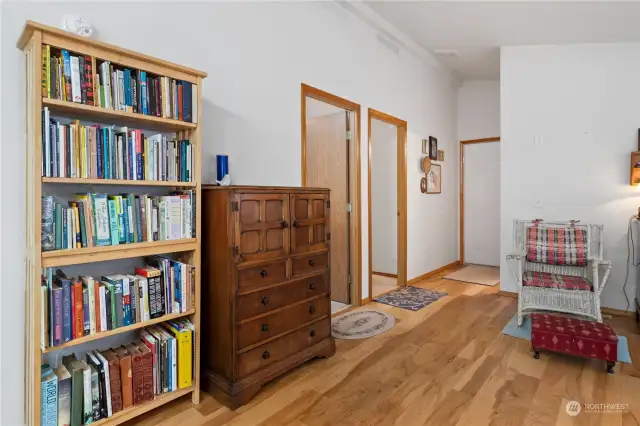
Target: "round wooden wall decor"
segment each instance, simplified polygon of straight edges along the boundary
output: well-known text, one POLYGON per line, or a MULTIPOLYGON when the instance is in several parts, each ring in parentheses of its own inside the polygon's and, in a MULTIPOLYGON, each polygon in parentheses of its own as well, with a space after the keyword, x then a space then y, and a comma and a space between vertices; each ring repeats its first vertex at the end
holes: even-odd
POLYGON ((423 171, 425 174, 429 172, 431 168, 431 160, 429 156, 423 158, 422 163, 421 163, 423 171))
POLYGON ((426 193, 427 191, 427 182, 426 177, 422 177, 421 180, 420 184, 420 188, 422 193, 426 193))

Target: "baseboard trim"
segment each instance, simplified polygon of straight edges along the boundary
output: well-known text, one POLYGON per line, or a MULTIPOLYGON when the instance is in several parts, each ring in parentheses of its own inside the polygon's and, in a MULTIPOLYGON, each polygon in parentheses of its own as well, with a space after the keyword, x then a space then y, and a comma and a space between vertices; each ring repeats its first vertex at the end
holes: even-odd
POLYGON ((605 307, 601 307, 601 313, 610 315, 634 318, 635 316, 635 312, 631 311, 626 311, 618 309, 605 307))
POLYGON ((449 264, 421 275, 417 277, 410 279, 407 284, 410 285, 431 277, 447 269, 453 267, 461 265, 459 260, 456 261, 449 264))
MULTIPOLYGON (((631 311, 626 311, 618 309, 605 307, 601 307, 601 313, 605 315, 619 316, 622 317, 635 317, 635 313, 631 311)), ((518 299, 518 293, 499 290, 498 294, 499 296, 512 298, 514 299, 518 299)))
POLYGON ((518 298, 518 294, 514 292, 510 292, 501 290, 497 292, 498 296, 514 298, 516 299, 518 298))
POLYGON ((393 274, 382 272, 371 271, 373 275, 378 275, 393 278, 397 278, 397 274, 393 274))

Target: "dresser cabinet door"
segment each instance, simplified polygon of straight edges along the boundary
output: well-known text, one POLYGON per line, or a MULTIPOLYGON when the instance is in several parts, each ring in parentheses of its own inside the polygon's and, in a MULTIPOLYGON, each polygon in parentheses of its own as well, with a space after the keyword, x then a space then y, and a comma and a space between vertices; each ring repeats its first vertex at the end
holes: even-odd
POLYGON ((288 255, 290 245, 289 222, 289 196, 285 194, 266 194, 262 193, 250 194, 241 193, 235 196, 234 212, 236 216, 235 239, 235 254, 237 262, 244 262, 274 258, 288 255))
POLYGON ((295 254, 328 249, 330 245, 330 225, 329 196, 324 194, 291 194, 290 198, 291 204, 291 253, 295 254))

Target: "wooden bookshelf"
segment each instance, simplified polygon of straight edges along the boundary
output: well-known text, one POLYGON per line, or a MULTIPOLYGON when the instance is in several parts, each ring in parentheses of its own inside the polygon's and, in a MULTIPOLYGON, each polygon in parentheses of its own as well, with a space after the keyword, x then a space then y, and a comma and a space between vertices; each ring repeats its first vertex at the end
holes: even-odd
POLYGON ((65 348, 74 347, 81 353, 83 344, 177 318, 188 317, 195 326, 195 374, 192 387, 169 393, 158 395, 153 401, 126 409, 93 424, 98 426, 119 424, 182 396, 191 394, 193 404, 200 402, 200 366, 201 230, 201 187, 202 165, 201 161, 202 129, 202 83, 207 73, 96 40, 83 37, 52 27, 28 21, 16 46, 24 52, 26 61, 27 149, 27 210, 27 232, 26 281, 27 296, 26 321, 25 386, 26 424, 40 426, 41 389, 40 374, 42 355, 65 348), (180 253, 180 260, 195 266, 195 308, 187 313, 171 314, 149 321, 73 340, 61 346, 41 349, 41 311, 40 280, 41 268, 141 257, 164 253, 180 253), (196 196, 196 238, 41 252, 41 198, 45 184, 48 196, 58 190, 78 187, 76 193, 87 189, 82 185, 101 185, 140 186, 193 189, 196 196), (54 178, 41 176, 42 146, 42 112, 44 107, 49 107, 51 116, 175 133, 177 138, 192 141, 192 150, 194 182, 139 181, 107 179, 54 178), (155 76, 164 76, 189 82, 198 86, 194 122, 189 122, 98 107, 42 97, 42 44, 91 57, 94 83, 98 72, 97 61, 109 61, 119 66, 144 71, 155 76))
POLYGON ((124 333, 146 327, 156 324, 189 316, 194 314, 195 310, 191 310, 185 313, 176 313, 164 315, 161 317, 137 323, 127 326, 121 327, 92 335, 85 336, 81 338, 75 339, 57 346, 48 347, 42 350, 43 354, 79 345, 99 339, 124 333))
POLYGON ((42 103, 44 107, 48 107, 52 112, 53 115, 58 115, 67 116, 83 120, 94 121, 99 121, 103 123, 165 131, 188 130, 197 128, 197 124, 172 119, 115 110, 65 101, 56 99, 43 98, 42 103))
POLYGON ((119 179, 101 179, 79 178, 44 177, 42 177, 42 182, 50 184, 62 184, 85 185, 118 185, 141 186, 177 187, 186 188, 193 188, 197 186, 197 182, 165 181, 133 180, 119 179))
POLYGON ((183 389, 158 395, 151 401, 124 409, 108 418, 100 420, 90 424, 93 426, 109 426, 121 424, 127 421, 135 418, 140 415, 150 411, 160 406, 190 393, 195 391, 193 387, 183 389))

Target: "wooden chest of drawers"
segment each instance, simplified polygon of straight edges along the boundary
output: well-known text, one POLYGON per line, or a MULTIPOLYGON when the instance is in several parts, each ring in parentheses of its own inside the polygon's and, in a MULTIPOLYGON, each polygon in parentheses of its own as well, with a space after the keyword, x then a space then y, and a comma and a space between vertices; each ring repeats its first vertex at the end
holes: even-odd
POLYGON ((330 264, 329 189, 266 187, 220 187, 203 185, 202 250, 201 355, 203 387, 232 408, 245 404, 259 391, 262 385, 306 361, 318 356, 327 357, 335 354, 335 344, 330 333, 330 264))

